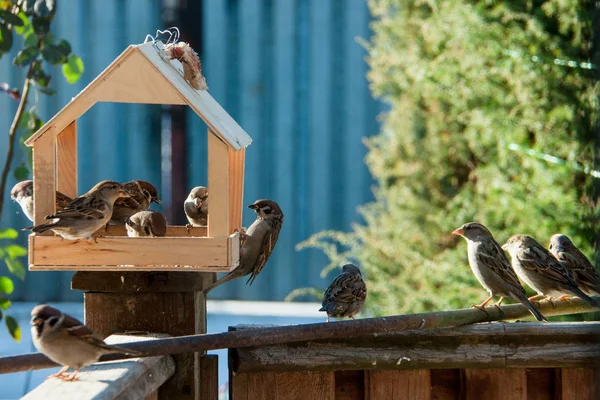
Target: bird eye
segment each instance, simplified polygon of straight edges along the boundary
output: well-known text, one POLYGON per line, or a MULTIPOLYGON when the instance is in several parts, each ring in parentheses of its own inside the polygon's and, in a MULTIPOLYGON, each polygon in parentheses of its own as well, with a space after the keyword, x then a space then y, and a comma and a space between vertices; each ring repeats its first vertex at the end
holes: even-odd
POLYGON ((59 317, 57 316, 53 316, 48 319, 48 324, 52 327, 59 321, 59 317))
POLYGON ((264 208, 263 211, 265 214, 270 214, 272 213, 272 209, 269 207, 266 208, 264 208))

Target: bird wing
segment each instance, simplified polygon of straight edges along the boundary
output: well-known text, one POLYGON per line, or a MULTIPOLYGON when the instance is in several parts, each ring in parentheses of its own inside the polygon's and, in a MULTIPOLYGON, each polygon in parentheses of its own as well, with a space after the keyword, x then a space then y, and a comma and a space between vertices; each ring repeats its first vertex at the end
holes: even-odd
POLYGON ((556 259, 566 264, 571 271, 577 278, 578 281, 590 287, 600 287, 600 276, 594 267, 584 255, 578 250, 575 249, 571 251, 560 251, 555 254, 556 259))
POLYGON ((577 286, 571 273, 561 262, 556 259, 548 252, 544 249, 536 246, 523 249, 517 256, 518 259, 523 267, 527 269, 543 275, 545 277, 561 283, 567 283, 571 285, 577 286))
POLYGON ((46 219, 59 218, 65 220, 71 220, 88 219, 86 220, 103 219, 105 216, 105 212, 108 210, 109 206, 106 202, 99 200, 92 199, 88 197, 79 197, 71 202, 66 206, 58 211, 53 215, 47 216, 46 219))
POLYGON ((327 304, 344 303, 351 303, 365 300, 367 294, 366 285, 360 276, 344 272, 335 278, 331 285, 329 286, 324 295, 323 305, 325 308, 327 304))
POLYGON ((261 248, 261 252, 258 257, 253 270, 250 277, 246 283, 247 284, 251 285, 254 281, 263 268, 271 254, 277 242, 281 227, 281 222, 274 221, 272 227, 269 232, 265 236, 261 248))
POLYGON ((124 207, 129 209, 136 210, 142 207, 140 203, 136 198, 132 197, 120 197, 115 201, 114 206, 117 207, 124 207))
POLYGON ((523 288, 517 276, 500 245, 494 241, 481 243, 479 249, 481 250, 476 253, 477 260, 489 268, 504 281, 520 289, 525 293, 523 288))
POLYGON ((62 193, 57 191, 56 194, 56 204, 57 210, 59 210, 67 206, 74 199, 72 199, 68 196, 62 193))
POLYGON ((108 348, 108 346, 103 340, 100 336, 84 325, 76 319, 68 315, 63 314, 65 318, 62 323, 63 327, 70 336, 78 338, 78 339, 88 341, 100 347, 104 348, 108 348))

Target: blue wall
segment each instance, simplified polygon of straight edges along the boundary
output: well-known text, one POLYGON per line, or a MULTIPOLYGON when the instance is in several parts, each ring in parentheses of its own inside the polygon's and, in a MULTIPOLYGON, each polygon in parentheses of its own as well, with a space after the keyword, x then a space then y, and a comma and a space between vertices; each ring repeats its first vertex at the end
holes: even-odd
MULTIPOLYGON (((362 139, 378 132, 377 116, 382 107, 370 97, 366 75, 365 51, 356 41, 357 36, 368 39, 370 18, 364 0, 204 0, 203 21, 203 67, 211 93, 255 140, 247 150, 244 202, 248 204, 259 198, 272 198, 280 204, 285 214, 285 220, 278 244, 267 266, 251 288, 246 288, 243 281, 229 283, 214 291, 210 298, 282 300, 294 287, 327 285, 318 274, 327 261, 320 252, 308 250, 297 252, 294 245, 316 232, 326 229, 350 229, 351 224, 360 220, 355 207, 372 199, 371 189, 372 181, 363 161, 365 150, 362 139)), ((101 179, 127 180, 135 178, 146 179, 161 185, 161 106, 98 104, 79 120, 79 184, 81 193, 101 179)), ((87 71, 77 85, 68 86, 56 69, 51 86, 57 90, 58 96, 42 99, 40 113, 47 120, 93 79, 129 44, 143 42, 145 35, 161 27, 159 0, 107 0, 93 1, 60 2, 55 24, 56 34, 69 40, 75 52, 82 57, 87 71)), ((49 301, 80 300, 81 294, 69 290, 70 273, 31 272, 24 283, 18 284, 13 300, 49 301)), ((188 112, 188 187, 206 183, 206 127, 193 112, 188 112)), ((21 86, 22 71, 11 66, 11 56, 0 59, 0 80, 21 86)), ((17 102, 0 95, 0 132, 7 132, 17 102)), ((27 221, 9 200, 1 226, 27 226, 27 221)), ((253 220, 253 212, 245 208, 244 225, 248 226, 253 220)), ((6 141, 0 141, 0 155, 5 153, 6 141)))

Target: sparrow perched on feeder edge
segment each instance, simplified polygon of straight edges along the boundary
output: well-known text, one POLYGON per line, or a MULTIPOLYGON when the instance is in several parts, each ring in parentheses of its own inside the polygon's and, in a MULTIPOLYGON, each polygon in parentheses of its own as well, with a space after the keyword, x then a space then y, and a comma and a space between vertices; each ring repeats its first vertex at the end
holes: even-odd
POLYGON ((154 237, 161 237, 166 235, 167 231, 167 221, 164 215, 155 211, 140 211, 129 218, 126 223, 126 229, 129 237, 143 237, 147 236, 154 237))
POLYGON ((163 202, 159 199, 157 190, 151 183, 141 180, 133 180, 122 184, 124 189, 128 192, 130 196, 125 198, 118 198, 115 202, 112 216, 109 223, 119 225, 124 225, 128 218, 140 211, 148 210, 151 203, 161 204, 163 202))
POLYGON ((53 222, 47 223, 32 227, 26 228, 34 232, 39 233, 51 230, 62 237, 69 240, 92 239, 94 233, 101 228, 110 220, 113 210, 114 203, 117 198, 129 196, 121 184, 114 181, 102 181, 94 186, 90 191, 72 201, 53 215, 46 216, 45 219, 54 219, 53 222))
POLYGON ((189 223, 187 227, 192 227, 207 226, 208 218, 208 189, 203 186, 197 186, 192 189, 189 194, 184 203, 184 210, 189 223))
POLYGON ((31 313, 31 332, 33 343, 38 350, 53 361, 64 366, 59 372, 51 375, 47 378, 54 377, 69 381, 77 380, 77 374, 79 370, 96 362, 102 355, 116 353, 138 356, 142 353, 120 347, 107 345, 102 338, 74 318, 46 304, 42 304, 34 307, 31 313), (65 374, 69 367, 75 370, 72 374, 65 374))
POLYGON ((334 280, 325 292, 320 311, 325 311, 327 314, 327 322, 330 322, 330 318, 342 318, 347 317, 353 319, 355 315, 359 313, 362 308, 367 295, 367 289, 360 270, 356 265, 351 264, 347 264, 342 267, 342 272, 334 280))
POLYGON ((546 321, 545 317, 534 307, 527 297, 524 289, 503 250, 493 237, 490 231, 482 224, 475 222, 469 222, 456 229, 452 233, 463 237, 468 242, 468 258, 471 269, 482 286, 489 292, 490 296, 479 305, 472 306, 485 311, 484 306, 495 296, 500 296, 499 300, 495 305, 499 307, 505 297, 510 298, 517 301, 527 308, 538 321, 546 321))
MULTIPOLYGON (((14 185, 11 191, 11 199, 16 202, 21 206, 22 210, 29 220, 34 221, 33 209, 34 207, 34 186, 32 180, 24 180, 14 185)), ((56 209, 59 210, 68 204, 73 199, 58 191, 56 191, 56 209)))
POLYGON ((261 199, 256 201, 248 207, 256 212, 257 218, 246 231, 242 231, 240 237, 242 242, 240 250, 240 261, 239 266, 218 280, 203 292, 207 293, 223 283, 238 278, 251 274, 246 284, 251 285, 263 268, 271 254, 276 244, 282 225, 284 216, 278 204, 274 201, 266 199, 261 199))
POLYGON ((512 258, 512 264, 516 272, 521 278, 525 282, 539 294, 530 298, 530 300, 544 296, 549 300, 555 297, 565 300, 568 294, 576 296, 582 299, 594 307, 600 307, 599 303, 584 293, 578 286, 571 272, 547 250, 531 237, 526 235, 514 235, 501 248, 509 252, 512 258))
POLYGON ((556 259, 561 262, 569 269, 580 289, 585 293, 589 295, 600 295, 600 275, 596 269, 589 260, 572 242, 568 236, 561 234, 555 234, 550 238, 549 250, 556 259))

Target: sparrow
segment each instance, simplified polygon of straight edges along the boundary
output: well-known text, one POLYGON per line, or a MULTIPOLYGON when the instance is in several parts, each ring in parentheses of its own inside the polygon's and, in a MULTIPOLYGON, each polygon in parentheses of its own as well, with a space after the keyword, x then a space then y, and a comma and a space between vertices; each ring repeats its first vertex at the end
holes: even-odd
POLYGON ((552 254, 531 237, 526 235, 514 235, 501 248, 509 252, 512 258, 512 264, 515 270, 522 279, 539 294, 529 299, 546 296, 549 301, 555 296, 561 299, 566 299, 567 294, 572 294, 582 299, 594 307, 600 307, 599 303, 584 293, 578 286, 573 276, 563 263, 554 258, 552 254))
POLYGON ((581 290, 588 295, 600 295, 600 276, 597 270, 588 259, 572 242, 566 235, 560 234, 555 234, 550 238, 549 250, 557 260, 561 261, 570 271, 581 290))
MULTIPOLYGON (((34 220, 33 210, 34 206, 33 199, 33 192, 34 188, 32 180, 24 180, 14 185, 11 191, 11 199, 19 204, 27 218, 33 222, 34 220)), ((73 199, 58 191, 56 191, 56 209, 59 210, 68 204, 73 199)))
POLYGON ((192 189, 184 203, 184 210, 189 223, 188 227, 206 226, 208 219, 208 188, 201 186, 197 186, 192 189))
POLYGON ((90 240, 95 232, 106 224, 110 220, 113 210, 113 206, 116 199, 122 196, 129 196, 121 184, 114 181, 102 181, 94 186, 90 191, 72 201, 53 215, 46 216, 45 219, 55 219, 52 222, 32 227, 26 228, 34 232, 39 233, 51 230, 66 239, 75 240, 86 238, 90 240))
POLYGON ((147 236, 154 237, 158 237, 165 236, 167 231, 167 221, 164 215, 158 212, 152 211, 140 211, 129 218, 126 222, 126 229, 129 237, 143 237, 147 236))
POLYGON ((47 378, 54 377, 70 381, 77 380, 77 374, 79 370, 94 363, 104 354, 116 353, 137 356, 142 355, 138 352, 120 347, 107 345, 101 337, 85 326, 78 320, 46 304, 42 304, 34 307, 31 313, 31 332, 33 343, 38 350, 53 361, 64 366, 59 372, 51 375, 47 378), (76 370, 71 374, 65 373, 70 367, 76 370))
POLYGON ((356 265, 351 264, 347 264, 342 267, 342 273, 336 277, 324 293, 324 297, 322 303, 322 308, 318 311, 325 311, 327 314, 327 322, 330 322, 330 318, 341 318, 348 317, 354 319, 354 317, 362 308, 367 295, 367 289, 360 270, 356 265))
POLYGON ((257 200, 247 207, 256 212, 257 218, 246 231, 241 232, 240 262, 238 267, 220 279, 215 282, 208 288, 203 291, 207 293, 223 283, 238 278, 251 274, 246 283, 246 285, 251 285, 263 268, 271 254, 276 244, 281 228, 283 222, 284 216, 278 204, 272 200, 264 199, 257 200))
POLYGON ((112 216, 110 220, 110 224, 120 225, 124 225, 128 218, 138 212, 147 210, 152 202, 159 204, 163 203, 158 196, 157 189, 149 182, 141 180, 133 180, 122 184, 124 188, 130 195, 129 197, 117 199, 115 202, 112 216))
POLYGON ((524 289, 503 250, 493 237, 490 231, 482 224, 475 222, 469 222, 454 230, 451 234, 462 236, 468 243, 467 249, 469 264, 476 277, 483 287, 489 292, 490 296, 479 305, 472 306, 483 310, 487 303, 495 296, 500 296, 499 301, 494 305, 499 307, 506 296, 517 301, 527 308, 538 321, 548 321, 545 317, 534 307, 527 297, 524 289))

